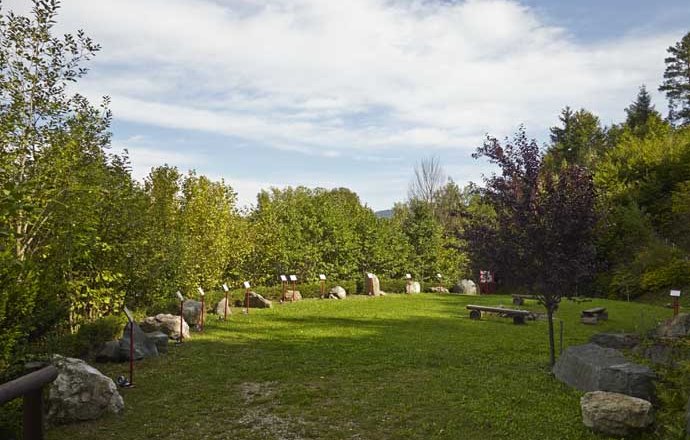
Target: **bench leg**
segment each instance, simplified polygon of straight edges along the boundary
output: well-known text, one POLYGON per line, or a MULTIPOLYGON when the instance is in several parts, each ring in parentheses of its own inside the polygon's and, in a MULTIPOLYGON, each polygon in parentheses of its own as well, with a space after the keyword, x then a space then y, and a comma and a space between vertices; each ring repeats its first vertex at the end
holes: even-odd
POLYGON ((524 299, 520 297, 514 297, 512 301, 513 305, 517 305, 518 306, 523 305, 524 301, 524 299))
POLYGON ((516 325, 520 325, 525 324, 525 317, 521 315, 517 316, 513 316, 513 323, 516 325))
POLYGON ((479 320, 481 317, 481 312, 478 310, 471 310, 469 315, 471 320, 479 320))

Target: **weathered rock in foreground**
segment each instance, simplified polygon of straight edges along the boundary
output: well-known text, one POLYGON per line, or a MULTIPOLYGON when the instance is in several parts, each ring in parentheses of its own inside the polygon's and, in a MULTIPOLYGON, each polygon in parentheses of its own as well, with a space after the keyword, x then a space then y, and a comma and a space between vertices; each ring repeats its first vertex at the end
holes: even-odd
POLYGON ((185 300, 183 306, 183 316, 186 322, 190 325, 197 325, 201 323, 202 304, 200 301, 192 300, 185 300))
MULTIPOLYGON (((180 338, 180 316, 168 314, 159 314, 154 317, 146 317, 143 322, 140 323, 141 329, 145 332, 163 331, 169 338, 177 340, 180 338)), ((187 339, 190 337, 189 326, 183 319, 182 322, 182 333, 183 338, 187 339)))
POLYGON ((654 373, 647 367, 628 362, 619 350, 605 348, 592 344, 586 344, 578 346, 571 346, 560 356, 553 369, 556 378, 569 385, 582 391, 606 391, 624 394, 650 401, 654 399, 654 373))
MULTIPOLYGON (((140 360, 145 358, 158 356, 158 350, 155 341, 149 338, 145 332, 134 322, 133 333, 134 338, 133 351, 133 356, 135 360, 140 360)), ((125 328, 122 339, 119 340, 120 358, 123 360, 130 360, 130 327, 133 323, 128 323, 125 328)))
POLYGON ((261 295, 254 292, 249 292, 249 308, 272 308, 272 302, 266 299, 261 295))
POLYGON ((654 423, 654 415, 652 405, 649 401, 617 393, 596 391, 585 394, 581 399, 581 405, 583 424, 597 432, 612 436, 626 436, 647 428, 654 423))
POLYGON ((406 284, 405 290, 407 294, 412 294, 421 293, 421 287, 420 283, 416 281, 413 281, 406 284))
MULTIPOLYGON (((221 318, 225 316, 226 308, 225 310, 226 304, 226 299, 222 298, 217 304, 215 308, 215 313, 221 318)), ((227 310, 227 316, 231 316, 232 312, 231 313, 231 308, 230 299, 228 299, 227 310)))
POLYGON ((285 297, 286 301, 298 301, 302 300, 302 296, 300 291, 286 290, 285 297))
POLYGON ((657 336, 663 338, 679 338, 684 337, 690 334, 690 314, 685 313, 681 313, 673 318, 666 321, 659 326, 657 330, 657 336))
POLYGON ((327 297, 331 299, 345 299, 347 294, 346 290, 342 287, 340 286, 336 286, 332 288, 331 288, 327 297))
POLYGON ((80 359, 68 358, 57 355, 53 357, 52 363, 59 371, 58 377, 49 387, 47 402, 48 412, 47 417, 49 422, 53 424, 60 424, 97 419, 109 413, 120 413, 124 407, 124 403, 113 381, 80 359))
POLYGON ((600 333, 594 335, 590 338, 590 342, 605 348, 622 349, 632 349, 640 343, 640 338, 638 335, 630 333, 600 333))

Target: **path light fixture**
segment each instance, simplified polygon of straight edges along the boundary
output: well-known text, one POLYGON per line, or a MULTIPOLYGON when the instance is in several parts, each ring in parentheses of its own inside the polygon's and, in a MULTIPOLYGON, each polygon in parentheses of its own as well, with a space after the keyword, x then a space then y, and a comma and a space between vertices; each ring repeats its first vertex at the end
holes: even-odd
POLYGON ((129 334, 130 338, 129 357, 129 381, 124 381, 120 386, 124 388, 130 388, 134 386, 133 378, 134 372, 134 333, 133 329, 134 325, 134 319, 131 313, 128 308, 124 305, 123 310, 129 322, 129 334))
POLYGON ((223 282, 222 287, 225 293, 225 299, 224 316, 224 320, 227 321, 228 303, 228 296, 229 288, 227 284, 223 282))
POLYGON ((250 284, 248 281, 244 281, 243 285, 246 290, 245 291, 245 313, 249 315, 249 304, 250 284))
POLYGON ((292 283, 292 289, 291 302, 294 302, 295 293, 296 289, 297 276, 295 275, 290 275, 289 278, 292 283))
POLYGON ((199 331, 203 332, 204 328, 205 318, 205 293, 202 287, 198 286, 197 289, 200 295, 201 299, 201 310, 200 323, 198 327, 199 331))
POLYGON ((324 297, 325 293, 325 284, 326 278, 325 274, 320 274, 319 276, 321 287, 321 297, 324 297))
POLYGON ((286 296, 287 282, 288 280, 286 276, 284 275, 280 275, 281 284, 282 290, 281 302, 283 302, 286 300, 286 296))
POLYGON ((406 293, 410 294, 411 293, 412 293, 411 285, 412 283, 412 276, 410 273, 406 273, 405 276, 407 286, 406 293))
POLYGON ((183 308, 185 299, 179 289, 176 293, 176 297, 180 302, 180 334, 177 342, 182 344, 183 340, 183 320, 184 322, 183 315, 183 308))
POLYGON ((441 290, 443 286, 442 285, 442 278, 443 278, 441 273, 437 273, 436 276, 436 277, 438 281, 439 293, 442 293, 441 290))
POLYGON ((372 273, 367 273, 368 285, 368 294, 369 296, 373 296, 374 295, 373 288, 373 280, 374 274, 372 273))
POLYGON ((673 297, 674 302, 673 303, 673 307, 674 317, 678 315, 679 313, 680 304, 679 303, 679 299, 681 295, 681 291, 679 290, 671 290, 670 292, 670 296, 673 297))

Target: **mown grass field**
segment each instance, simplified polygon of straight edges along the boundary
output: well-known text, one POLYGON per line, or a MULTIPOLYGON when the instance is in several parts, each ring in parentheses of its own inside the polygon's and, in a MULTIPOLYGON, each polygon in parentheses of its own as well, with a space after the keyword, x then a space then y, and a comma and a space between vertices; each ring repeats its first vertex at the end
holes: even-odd
MULTIPOLYGON (((48 431, 48 439, 300 439, 600 439, 582 426, 579 405, 580 393, 561 384, 548 373, 547 322, 538 321, 515 327, 510 319, 491 317, 470 321, 465 304, 510 305, 510 297, 498 296, 473 297, 423 294, 419 295, 390 295, 380 298, 350 297, 346 300, 308 300, 242 315, 236 308, 229 322, 219 322, 211 315, 205 331, 180 346, 171 346, 168 355, 136 363, 135 388, 122 391, 126 406, 124 413, 91 423, 55 428, 48 431)), ((564 321, 566 346, 585 342, 595 331, 635 331, 650 327, 671 313, 668 309, 632 303, 597 300, 580 305, 564 300, 556 318, 564 321), (609 308, 609 321, 594 327, 578 323, 580 310, 599 305, 609 308)), ((127 372, 126 364, 96 366, 111 377, 127 372)), ((528 301, 524 307, 541 311, 535 301, 528 301)))

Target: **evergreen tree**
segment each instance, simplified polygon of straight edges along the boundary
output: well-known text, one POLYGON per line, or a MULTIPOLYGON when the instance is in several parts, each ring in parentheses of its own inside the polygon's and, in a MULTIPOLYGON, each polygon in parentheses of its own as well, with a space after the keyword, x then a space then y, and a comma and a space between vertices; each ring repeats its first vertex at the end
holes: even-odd
POLYGON ((630 106, 625 109, 626 115, 626 120, 625 124, 636 134, 643 137, 647 131, 647 123, 651 117, 661 117, 655 109, 651 102, 651 97, 644 85, 642 85, 635 100, 630 106))
POLYGON ((665 92, 669 103, 669 119, 672 123, 682 125, 680 126, 690 125, 690 31, 674 46, 670 46, 666 51, 671 55, 665 59, 666 67, 664 74, 664 81, 659 90, 665 92))
POLYGON ((581 109, 575 112, 569 107, 565 107, 559 117, 561 125, 550 128, 552 144, 549 148, 545 160, 548 167, 555 171, 565 163, 575 165, 581 165, 592 169, 596 159, 605 149, 607 144, 606 131, 602 128, 598 117, 585 109, 581 109))

